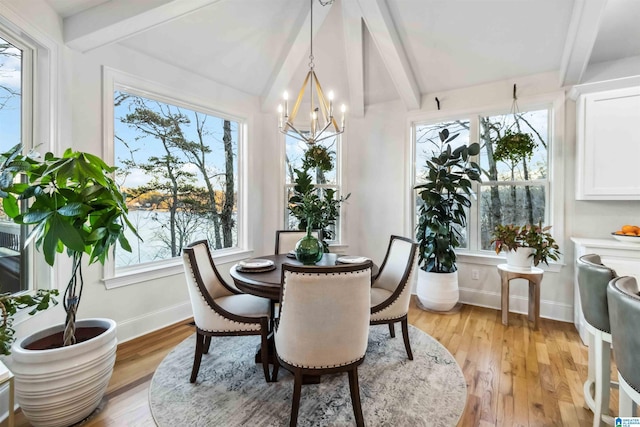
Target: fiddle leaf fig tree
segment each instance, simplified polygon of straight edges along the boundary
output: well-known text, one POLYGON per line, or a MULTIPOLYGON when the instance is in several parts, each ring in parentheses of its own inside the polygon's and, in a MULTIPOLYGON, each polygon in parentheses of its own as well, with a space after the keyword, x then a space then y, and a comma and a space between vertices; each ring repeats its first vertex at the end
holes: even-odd
POLYGON ((461 230, 467 223, 465 209, 471 206, 471 198, 473 194, 472 181, 481 182, 479 165, 470 159, 480 153, 480 145, 476 143, 452 149, 450 144, 459 134, 450 135, 448 130, 444 129, 439 134, 440 143, 435 143, 436 147, 431 158, 426 161, 425 172, 426 183, 415 186, 423 203, 420 207, 416 238, 419 244, 419 262, 423 271, 439 273, 449 273, 457 271, 455 248, 459 247, 462 239, 461 230))
POLYGON ((14 176, 20 173, 26 177, 25 182, 13 182, 3 188, 3 208, 6 214, 18 224, 26 224, 33 227, 27 242, 35 240, 36 248, 42 252, 47 263, 53 267, 56 254, 64 252, 73 259, 70 279, 65 290, 63 301, 66 314, 64 337, 64 346, 75 343, 75 319, 83 288, 82 261, 84 255, 88 256, 88 263, 100 262, 104 264, 111 249, 118 243, 122 249, 131 252, 131 247, 125 235, 125 227, 129 227, 137 237, 137 232, 127 218, 128 211, 124 196, 111 176, 116 168, 108 166, 103 160, 92 154, 67 149, 61 158, 47 152, 41 162, 26 156, 14 156, 17 167, 8 172, 14 176), (22 200, 30 202, 24 211, 19 208, 22 200))

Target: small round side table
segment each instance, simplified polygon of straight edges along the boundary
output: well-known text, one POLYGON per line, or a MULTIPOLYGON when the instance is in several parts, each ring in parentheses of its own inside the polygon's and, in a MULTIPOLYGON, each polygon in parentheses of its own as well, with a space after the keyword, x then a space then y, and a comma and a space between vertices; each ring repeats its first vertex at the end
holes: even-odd
POLYGON ((541 268, 532 267, 528 270, 510 267, 508 264, 500 264, 497 266, 501 281, 501 299, 502 325, 508 325, 509 301, 509 284, 511 280, 520 278, 529 281, 529 295, 528 320, 534 322, 534 329, 538 329, 540 313, 540 288, 544 272, 541 268))

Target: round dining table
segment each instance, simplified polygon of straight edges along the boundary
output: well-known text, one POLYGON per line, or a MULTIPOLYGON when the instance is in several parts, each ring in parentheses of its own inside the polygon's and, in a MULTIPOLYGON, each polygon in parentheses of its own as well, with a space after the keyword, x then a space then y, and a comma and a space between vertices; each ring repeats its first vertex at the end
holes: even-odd
MULTIPOLYGON (((259 258, 273 261, 275 268, 269 271, 256 272, 252 271, 244 271, 238 268, 238 263, 231 267, 230 274, 237 288, 246 293, 270 299, 274 301, 279 301, 282 279, 282 264, 288 264, 302 266, 301 262, 285 254, 259 256, 259 258)), ((334 266, 338 267, 342 265, 346 267, 353 264, 342 264, 336 260, 345 255, 330 253, 325 253, 320 261, 313 265, 307 266, 311 268, 315 266, 334 266)), ((374 263, 372 267, 372 281, 378 275, 379 267, 374 263)))

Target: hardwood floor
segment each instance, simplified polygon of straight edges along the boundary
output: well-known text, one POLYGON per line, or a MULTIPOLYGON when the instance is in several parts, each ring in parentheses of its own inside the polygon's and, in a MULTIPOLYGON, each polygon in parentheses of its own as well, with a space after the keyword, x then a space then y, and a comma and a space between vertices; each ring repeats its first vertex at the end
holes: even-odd
MULTIPOLYGON (((509 313, 509 327, 502 326, 499 310, 464 305, 459 313, 448 315, 435 314, 419 310, 412 301, 408 321, 437 339, 453 354, 463 371, 468 387, 467 406, 458 426, 587 426, 592 424, 592 413, 584 407, 582 387, 587 375, 587 348, 583 346, 573 324, 541 319, 538 332, 530 329, 526 316, 509 313)), ((123 426, 154 426, 148 403, 148 388, 153 372, 169 351, 194 332, 193 327, 184 322, 119 345, 115 370, 107 392, 108 403, 104 409, 82 427, 123 426)), ((617 390, 612 390, 611 413, 617 413, 617 390)), ((27 422, 20 412, 16 417, 16 427, 29 426, 27 422)))

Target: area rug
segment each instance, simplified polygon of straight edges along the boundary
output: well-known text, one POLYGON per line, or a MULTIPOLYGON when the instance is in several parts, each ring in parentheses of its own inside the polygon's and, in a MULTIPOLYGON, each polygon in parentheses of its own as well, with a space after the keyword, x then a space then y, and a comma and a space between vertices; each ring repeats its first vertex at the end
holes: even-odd
MULTIPOLYGON (((254 364, 254 357, 260 337, 213 337, 209 354, 204 355, 196 384, 189 383, 195 344, 195 334, 180 344, 163 360, 153 376, 149 392, 150 408, 157 425, 161 427, 202 426, 230 427, 239 426, 272 427, 289 425, 293 384, 293 375, 281 368, 278 383, 265 383, 261 365, 254 364)), ((455 426, 464 410, 466 399, 466 384, 460 368, 450 353, 437 341, 417 328, 410 326, 410 339, 414 356, 413 362, 407 359, 400 331, 391 339, 387 325, 371 327, 366 358, 358 370, 362 405, 365 424, 371 426, 455 426)), ((346 373, 322 376, 320 385, 303 385, 302 390, 298 426, 351 426, 355 424, 346 373)))

